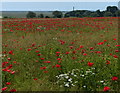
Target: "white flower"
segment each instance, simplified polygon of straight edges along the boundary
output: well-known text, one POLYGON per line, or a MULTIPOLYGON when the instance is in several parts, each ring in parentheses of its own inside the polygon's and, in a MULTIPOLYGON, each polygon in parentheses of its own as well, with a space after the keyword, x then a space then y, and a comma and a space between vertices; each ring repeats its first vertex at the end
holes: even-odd
POLYGON ((68 77, 70 76, 65 76, 66 79, 70 78, 68 77))
POLYGON ((66 83, 65 86, 68 87, 69 87, 69 83, 66 83))
POLYGON ((84 75, 80 75, 83 77, 84 77, 84 75))
POLYGON ((69 79, 67 80, 71 82, 72 82, 72 78, 71 78, 69 79))
POLYGON ((86 71, 86 74, 93 72, 91 71, 86 71))
POLYGON ((96 73, 91 73, 94 75, 96 73))
POLYGON ((71 73, 71 75, 74 75, 74 73, 71 73))
POLYGON ((74 75, 74 77, 77 77, 77 75, 74 75))
POLYGON ((85 84, 83 87, 86 88, 85 84))
POLYGON ((70 85, 74 86, 76 85, 72 84, 70 85))
POLYGON ((78 81, 75 81, 76 84, 78 81))
POLYGON ((100 81, 102 83, 105 81, 100 81))

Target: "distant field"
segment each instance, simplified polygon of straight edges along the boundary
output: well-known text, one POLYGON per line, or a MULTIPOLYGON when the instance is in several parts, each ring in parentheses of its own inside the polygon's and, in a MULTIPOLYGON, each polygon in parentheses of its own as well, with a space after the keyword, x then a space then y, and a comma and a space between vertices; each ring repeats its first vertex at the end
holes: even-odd
POLYGON ((99 18, 63 18, 57 19, 53 18, 45 19, 46 18, 40 19, 3 19, 2 36, 3 37, 2 42, 2 85, 3 83, 2 90, 5 91, 13 91, 11 92, 20 91, 89 91, 87 92, 94 91, 113 91, 120 92, 119 85, 120 80, 120 75, 119 71, 118 62, 120 52, 119 48, 120 46, 118 42, 118 18, 112 17, 103 17, 99 18))
MULTIPOLYGON (((3 17, 6 16, 17 18, 26 18, 26 13, 27 15, 28 11, 3 11, 2 14, 3 17)), ((34 12, 38 15, 42 13, 43 14, 45 15, 43 16, 48 16, 53 17, 52 12, 54 11, 32 11, 34 12)), ((65 12, 64 10, 63 14, 67 12, 68 11, 65 12)))

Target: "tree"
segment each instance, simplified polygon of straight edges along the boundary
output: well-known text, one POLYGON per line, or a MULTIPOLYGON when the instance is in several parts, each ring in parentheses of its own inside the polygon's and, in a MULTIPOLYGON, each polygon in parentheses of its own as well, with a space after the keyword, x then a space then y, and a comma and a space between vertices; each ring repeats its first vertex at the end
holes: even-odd
POLYGON ((28 18, 35 18, 36 17, 36 13, 35 13, 31 11, 29 11, 26 16, 28 18))
POLYGON ((44 16, 45 15, 42 14, 38 15, 38 18, 44 18, 44 16))
POLYGON ((75 17, 81 17, 83 16, 79 13, 81 12, 76 12, 75 15, 75 17))
POLYGON ((118 17, 120 17, 120 10, 119 10, 115 12, 115 16, 118 17))
POLYGON ((119 9, 115 6, 108 6, 107 9, 108 12, 114 13, 119 9))
POLYGON ((104 15, 104 17, 112 17, 114 15, 110 12, 105 12, 104 15))
POLYGON ((51 18, 49 16, 45 16, 45 18, 51 18))
POLYGON ((64 16, 66 19, 66 17, 70 17, 70 14, 66 13, 64 16))
POLYGON ((3 18, 10 18, 8 16, 4 16, 3 18))
POLYGON ((99 16, 97 17, 103 17, 103 13, 99 10, 96 11, 96 12, 99 16))
POLYGON ((53 13, 52 13, 55 18, 62 18, 63 15, 61 11, 53 11, 53 13))
POLYGON ((90 16, 93 17, 99 17, 98 13, 94 12, 95 13, 91 13, 90 16))
POLYGON ((84 17, 89 17, 92 12, 91 11, 87 11, 87 9, 83 14, 84 17))

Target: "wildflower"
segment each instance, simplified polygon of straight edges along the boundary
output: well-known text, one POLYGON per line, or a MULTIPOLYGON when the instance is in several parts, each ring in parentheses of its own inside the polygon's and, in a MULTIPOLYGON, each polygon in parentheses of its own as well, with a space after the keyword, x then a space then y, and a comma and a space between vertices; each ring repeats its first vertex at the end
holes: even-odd
POLYGON ((12 54, 13 54, 13 51, 10 51, 7 53, 12 54))
POLYGON ((73 50, 73 46, 69 46, 71 50, 72 48, 73 50))
POLYGON ((28 48, 30 49, 27 49, 27 51, 31 51, 33 49, 28 48))
POLYGON ((81 45, 80 48, 81 48, 85 47, 81 45))
POLYGON ((120 46, 120 45, 116 45, 116 46, 120 46))
POLYGON ((114 76, 115 77, 112 77, 113 82, 114 81, 118 80, 118 77, 114 76))
POLYGON ((6 85, 10 85, 11 83, 10 82, 6 82, 6 85))
POLYGON ((61 60, 61 58, 56 59, 59 60, 61 60))
POLYGON ((36 78, 34 78, 34 80, 39 80, 36 78))
POLYGON ((36 53, 41 52, 37 50, 36 52, 35 50, 36 53))
POLYGON ((11 58, 8 58, 8 60, 11 60, 11 58))
POLYGON ((14 74, 15 72, 16 71, 12 71, 11 74, 14 74))
POLYGON ((110 61, 108 59, 106 64, 110 64, 110 61))
POLYGON ((104 40, 105 43, 107 40, 104 40))
POLYGON ((69 52, 64 53, 67 54, 69 54, 69 52))
POLYGON ((40 67, 41 71, 43 69, 46 69, 46 67, 40 67))
POLYGON ((48 71, 44 71, 44 73, 48 73, 48 71))
POLYGON ((16 89, 11 89, 10 92, 16 92, 16 89))
POLYGON ((85 56, 88 54, 84 53, 82 54, 85 56))
POLYGON ((88 66, 91 66, 89 67, 93 66, 94 63, 92 63, 88 62, 88 66))
POLYGON ((107 91, 111 89, 109 88, 111 87, 105 86, 103 90, 103 91, 107 91))
POLYGON ((63 86, 69 87, 69 83, 67 83, 63 86))
POLYGON ((104 44, 104 42, 100 42, 100 43, 97 44, 100 45, 104 44))
POLYGON ((56 52, 56 54, 60 54, 60 52, 56 52))
POLYGON ((5 91, 8 87, 5 87, 1 89, 3 90, 1 91, 5 91))
POLYGON ((117 55, 113 55, 114 58, 118 58, 118 56, 117 55))
POLYGON ((42 54, 37 54, 37 56, 40 56, 42 54))
POLYGON ((115 37, 113 40, 117 40, 115 37))
POLYGON ((90 46, 90 50, 93 50, 95 48, 91 47, 90 46))
POLYGON ((119 50, 115 50, 115 52, 119 52, 119 50))
POLYGON ((56 67, 61 67, 61 65, 57 64, 56 63, 56 67))
POLYGON ((39 59, 44 60, 46 58, 41 58, 39 59))

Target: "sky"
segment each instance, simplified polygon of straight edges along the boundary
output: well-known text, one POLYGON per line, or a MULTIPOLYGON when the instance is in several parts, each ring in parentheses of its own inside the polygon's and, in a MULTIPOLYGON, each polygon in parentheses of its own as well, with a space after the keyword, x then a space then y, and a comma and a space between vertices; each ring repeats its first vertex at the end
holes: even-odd
POLYGON ((6 1, 8 0, 2 0, 2 11, 53 11, 57 10, 62 11, 71 11, 74 5, 76 11, 77 10, 90 10, 94 11, 100 9, 101 11, 106 10, 106 7, 109 6, 118 6, 118 1, 116 0, 114 0, 107 2, 109 0, 106 0, 106 2, 95 2, 95 0, 94 0, 90 2, 90 0, 84 0, 84 3, 83 1, 79 2, 77 1, 79 0, 74 1, 74 2, 71 0, 69 0, 69 2, 65 0, 63 0, 67 2, 60 2, 62 0, 59 0, 59 2, 52 1, 51 2, 45 1, 47 2, 40 2, 40 0, 39 1, 39 2, 35 0, 34 1, 29 0, 29 2, 27 2, 27 0, 26 1, 26 2, 22 0, 18 1, 20 0, 15 0, 17 1, 14 0, 10 1, 12 0, 6 1), (115 2, 112 2, 113 1, 115 2))

